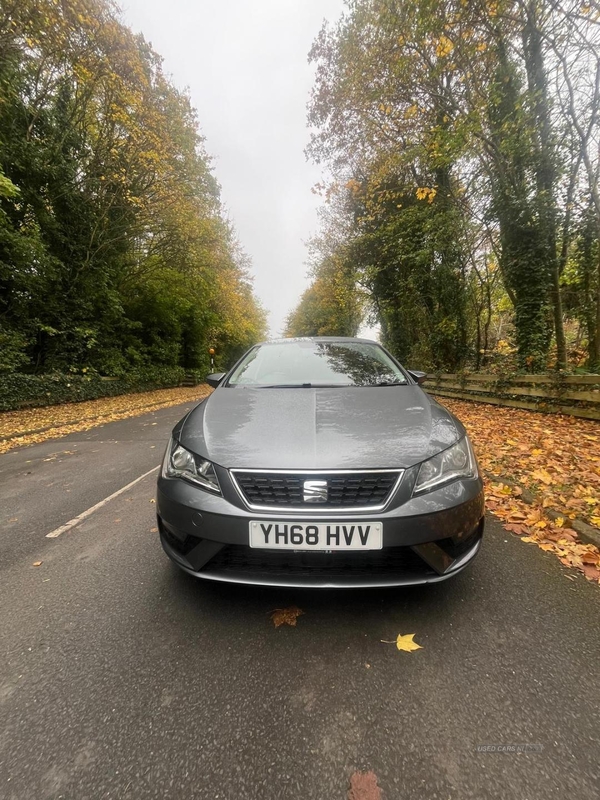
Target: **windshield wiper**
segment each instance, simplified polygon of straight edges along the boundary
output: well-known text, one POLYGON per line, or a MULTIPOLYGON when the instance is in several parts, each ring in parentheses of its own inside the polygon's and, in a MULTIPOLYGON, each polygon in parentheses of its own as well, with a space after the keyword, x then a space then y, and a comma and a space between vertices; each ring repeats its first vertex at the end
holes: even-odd
POLYGON ((303 383, 301 384, 282 384, 260 385, 255 388, 312 388, 312 383, 303 383))
POLYGON ((288 384, 259 385, 253 388, 313 388, 317 389, 326 388, 333 388, 335 389, 351 387, 357 385, 355 384, 322 383, 318 382, 316 383, 288 384))

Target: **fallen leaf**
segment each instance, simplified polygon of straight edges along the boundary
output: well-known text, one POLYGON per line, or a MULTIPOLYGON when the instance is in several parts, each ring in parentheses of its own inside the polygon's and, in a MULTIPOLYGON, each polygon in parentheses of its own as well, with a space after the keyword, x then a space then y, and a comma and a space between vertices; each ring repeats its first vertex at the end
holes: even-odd
POLYGON ((569 542, 577 542, 577 534, 571 529, 561 529, 561 537, 559 541, 570 543, 569 542))
POLYGON ((37 562, 33 562, 33 566, 37 567, 41 565, 44 562, 40 561, 35 561, 37 562))
POLYGON ((371 771, 365 773, 357 771, 350 776, 350 787, 347 796, 347 800, 381 800, 382 794, 375 773, 371 771))
POLYGON ((582 563, 587 564, 592 564, 597 565, 600 559, 599 553, 593 550, 589 550, 582 553, 580 557, 581 557, 582 563))
POLYGON ((507 530, 512 532, 518 535, 522 535, 528 533, 528 528, 523 525, 510 524, 506 524, 502 527, 507 530))
POLYGON ((154 532, 152 533, 158 532, 158 528, 156 527, 154 527, 150 529, 150 532, 154 532))
POLYGON ((588 580, 593 581, 600 582, 600 571, 597 567, 585 564, 584 564, 581 569, 583 573, 588 580))
POLYGON ((271 614, 271 618, 276 628, 285 624, 295 627, 297 623, 297 618, 304 613, 301 609, 296 606, 292 606, 282 609, 275 609, 271 614))
POLYGON ((396 644, 398 650, 409 652, 411 652, 422 648, 422 646, 413 641, 415 634, 398 634, 396 640, 389 641, 385 640, 380 640, 384 643, 389 643, 396 644))
POLYGON ((546 485, 550 485, 553 483, 553 479, 551 475, 544 469, 539 469, 532 472, 531 476, 534 480, 538 480, 546 485))

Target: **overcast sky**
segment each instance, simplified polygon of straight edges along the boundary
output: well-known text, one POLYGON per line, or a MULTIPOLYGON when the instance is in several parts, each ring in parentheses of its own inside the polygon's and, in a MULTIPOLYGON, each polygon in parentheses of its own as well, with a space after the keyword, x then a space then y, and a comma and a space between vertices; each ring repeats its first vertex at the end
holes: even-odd
POLYGON ((164 60, 164 68, 179 88, 188 87, 206 140, 207 151, 214 157, 215 174, 221 185, 223 200, 243 246, 252 259, 256 292, 269 313, 271 335, 280 335, 285 319, 308 284, 305 241, 316 231, 318 199, 310 189, 320 179, 320 170, 306 160, 303 152, 309 137, 306 121, 306 105, 313 80, 313 68, 307 64, 307 53, 325 18, 335 21, 343 10, 343 0, 121 0, 125 23, 144 34, 164 60))

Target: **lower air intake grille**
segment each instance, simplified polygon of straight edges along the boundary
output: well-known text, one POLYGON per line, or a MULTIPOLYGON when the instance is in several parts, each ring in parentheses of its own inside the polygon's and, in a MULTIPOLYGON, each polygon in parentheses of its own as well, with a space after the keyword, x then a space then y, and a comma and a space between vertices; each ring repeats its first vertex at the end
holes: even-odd
POLYGON ((329 581, 348 579, 367 582, 380 578, 394 578, 404 575, 434 576, 434 571, 409 547, 390 547, 379 551, 323 553, 256 550, 245 546, 229 545, 220 550, 205 566, 206 571, 224 575, 233 575, 269 579, 281 578, 285 580, 306 578, 316 582, 320 580, 329 581))

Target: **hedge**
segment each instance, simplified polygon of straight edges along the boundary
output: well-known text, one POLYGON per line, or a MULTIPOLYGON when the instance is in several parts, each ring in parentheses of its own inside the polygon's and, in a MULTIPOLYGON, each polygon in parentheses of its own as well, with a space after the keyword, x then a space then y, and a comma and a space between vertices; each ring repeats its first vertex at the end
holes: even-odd
POLYGON ((54 373, 38 375, 28 374, 0 374, 0 411, 8 411, 26 407, 35 407, 88 400, 134 392, 140 392, 180 385, 186 372, 182 367, 156 367, 140 369, 128 375, 116 378, 104 378, 96 374, 74 374, 54 373))

